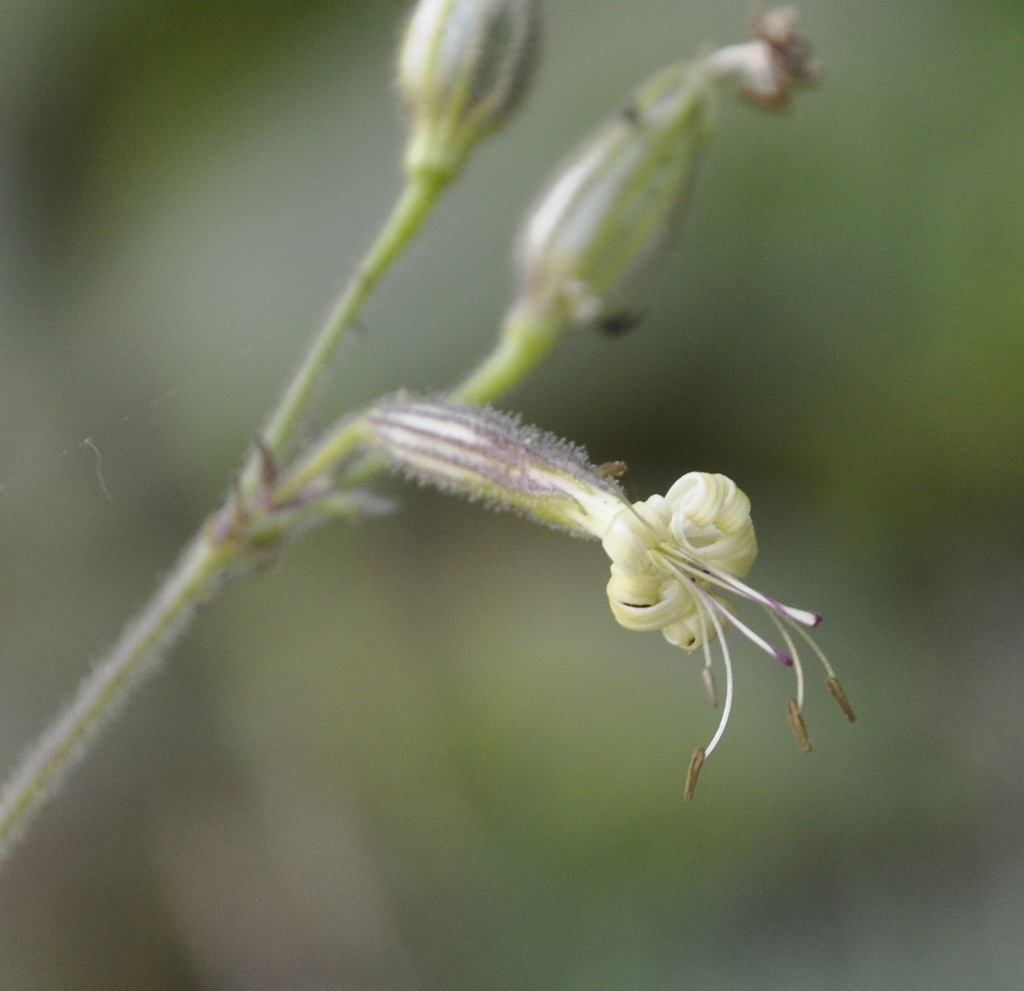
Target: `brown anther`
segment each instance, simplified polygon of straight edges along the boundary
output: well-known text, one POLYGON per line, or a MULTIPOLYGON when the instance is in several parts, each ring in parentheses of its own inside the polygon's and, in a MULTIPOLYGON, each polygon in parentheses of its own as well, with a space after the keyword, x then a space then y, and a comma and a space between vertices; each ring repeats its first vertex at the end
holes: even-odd
POLYGON ((684 799, 688 801, 692 800, 699 773, 705 758, 705 751, 703 747, 697 747, 692 756, 687 774, 684 792, 684 799))
POLYGON ((832 676, 827 679, 826 684, 830 692, 838 703, 849 722, 856 722, 856 716, 845 693, 836 677, 832 676))
POLYGON ((599 477, 604 478, 619 478, 626 474, 628 467, 626 463, 622 461, 611 461, 603 463, 597 467, 596 472, 599 477))
POLYGON ((800 709, 797 703, 794 699, 790 699, 787 704, 790 725, 795 735, 800 746, 804 752, 809 752, 813 749, 808 736, 805 723, 800 709))
POLYGON ((717 687, 713 671, 709 667, 705 667, 702 673, 702 677, 706 688, 710 703, 713 708, 717 708, 718 704, 718 700, 717 687))

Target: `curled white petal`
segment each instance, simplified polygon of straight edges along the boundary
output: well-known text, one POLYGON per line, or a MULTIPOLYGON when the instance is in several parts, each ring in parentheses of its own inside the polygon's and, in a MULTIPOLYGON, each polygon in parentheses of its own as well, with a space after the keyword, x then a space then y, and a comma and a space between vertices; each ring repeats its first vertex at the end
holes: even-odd
POLYGON ((698 607, 691 589, 676 580, 665 580, 652 571, 628 577, 616 572, 614 567, 607 588, 611 610, 619 624, 629 629, 641 632, 650 632, 661 630, 696 614, 698 607))
POLYGON ((612 520, 603 538, 604 549, 613 563, 623 574, 632 575, 650 569, 653 564, 649 552, 670 538, 668 527, 669 513, 662 496, 652 496, 648 501, 636 503, 619 511, 612 520))
POLYGON ((629 629, 645 631, 661 630, 668 641, 689 651, 700 649, 716 638, 719 626, 709 614, 715 612, 717 619, 729 611, 725 601, 711 595, 709 587, 732 589, 731 582, 749 572, 758 551, 747 498, 732 480, 722 475, 691 471, 678 480, 665 496, 655 495, 616 514, 602 540, 613 565, 607 591, 612 612, 619 623, 629 629))
POLYGON ((732 480, 723 475, 698 472, 692 472, 683 476, 671 487, 664 499, 672 512, 670 528, 672 535, 680 546, 693 552, 709 565, 736 577, 743 577, 748 573, 757 555, 757 544, 750 512, 750 501, 732 480))
MULTIPOLYGON (((716 626, 710 621, 710 614, 706 608, 695 608, 691 613, 672 623, 662 629, 663 635, 668 642, 685 650, 692 651, 702 648, 717 636, 716 626)), ((726 610, 726 604, 719 599, 719 604, 726 610)))

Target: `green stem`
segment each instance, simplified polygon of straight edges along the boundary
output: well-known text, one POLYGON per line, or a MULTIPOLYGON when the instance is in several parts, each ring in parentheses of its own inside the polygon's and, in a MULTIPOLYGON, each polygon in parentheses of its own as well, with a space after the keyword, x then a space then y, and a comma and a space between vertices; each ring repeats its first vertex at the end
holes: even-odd
POLYGON ((470 404, 480 404, 489 402, 513 388, 548 355, 563 332, 564 327, 561 321, 539 317, 524 310, 512 309, 507 316, 497 343, 491 353, 457 386, 449 392, 449 399, 470 404))
MULTIPOLYGON (((163 652, 184 629, 196 607, 239 555, 238 542, 214 538, 210 523, 202 529, 141 615, 126 629, 115 649, 86 677, 69 707, 46 729, 9 778, 0 795, 0 862, 67 772, 85 752, 94 735, 143 677, 156 669, 163 652)), ((277 458, 309 400, 319 378, 358 311, 384 273, 417 232, 447 183, 434 175, 423 175, 409 181, 378 237, 324 323, 261 434, 262 449, 254 451, 244 469, 239 487, 212 520, 222 519, 233 501, 252 510, 252 497, 262 480, 265 455, 277 458)), ((550 352, 562 328, 517 309, 509 313, 494 351, 449 395, 453 399, 468 403, 486 403, 512 388, 550 352)), ((358 445, 364 434, 363 418, 357 416, 346 419, 311 450, 275 485, 270 504, 279 506, 298 496, 309 483, 327 475, 358 445)), ((384 463, 372 455, 351 466, 339 481, 349 487, 377 472, 384 463)))
MULTIPOLYGON (((278 458, 292 430, 310 400, 317 382, 358 312, 380 279, 418 231, 447 184, 445 180, 432 173, 421 172, 408 180, 386 223, 329 314, 261 433, 260 440, 269 454, 278 458)), ((261 453, 254 450, 242 473, 242 491, 250 495, 258 485, 261 468, 261 453)))
MULTIPOLYGON (((113 651, 83 680, 73 701, 31 746, 0 792, 0 862, 60 782, 66 772, 83 756, 95 735, 142 678, 156 669, 163 652, 186 627, 199 602, 207 598, 215 582, 239 556, 241 541, 213 536, 214 522, 206 523, 139 617, 127 628, 113 651)), ((447 184, 435 175, 423 174, 409 180, 382 230, 325 321, 259 437, 263 448, 254 450, 243 471, 239 485, 211 521, 223 520, 234 505, 252 510, 258 508, 252 498, 262 481, 265 456, 277 457, 309 401, 318 380, 363 303, 395 259, 416 233, 447 184)), ((280 501, 298 493, 302 481, 289 487, 280 501)), ((257 514, 246 521, 249 526, 260 522, 257 514)), ((340 458, 345 442, 334 456, 340 458)))
POLYGON ((74 701, 44 732, 10 776, 0 796, 0 862, 69 769, 84 754, 91 739, 143 676, 155 670, 163 651, 182 630, 213 579, 222 572, 236 553, 232 544, 218 545, 209 540, 205 527, 185 551, 175 569, 140 616, 124 632, 114 650, 82 681, 74 701))
POLYGON ((274 488, 273 499, 276 503, 284 503, 298 495, 305 486, 316 479, 332 473, 342 458, 358 445, 365 435, 364 420, 361 416, 354 418, 348 417, 330 431, 314 446, 301 459, 274 488))
MULTIPOLYGON (((514 309, 507 316, 497 343, 491 352, 464 381, 448 393, 448 399, 469 404, 482 404, 497 398, 519 383, 552 349, 562 331, 562 324, 549 320, 542 320, 524 310, 514 309)), ((364 425, 362 416, 351 416, 344 419, 322 437, 285 476, 274 489, 273 500, 281 504, 297 496, 306 485, 334 471, 343 458, 358 446, 364 435, 364 425)), ((377 473, 386 462, 377 455, 368 454, 350 466, 337 480, 338 484, 347 488, 364 483, 377 473)))

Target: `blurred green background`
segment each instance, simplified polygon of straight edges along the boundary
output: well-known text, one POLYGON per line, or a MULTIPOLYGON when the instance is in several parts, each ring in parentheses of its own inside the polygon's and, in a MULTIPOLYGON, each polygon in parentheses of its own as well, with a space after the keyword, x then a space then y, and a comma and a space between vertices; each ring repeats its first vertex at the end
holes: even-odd
MULTIPOLYGON (((752 497, 762 550, 755 584, 827 616, 820 635, 861 718, 848 727, 815 673, 805 711, 815 753, 801 755, 785 722, 790 675, 734 637, 738 697, 731 727, 688 806, 681 793, 690 751, 714 729, 694 658, 615 626, 602 593, 608 564, 598 547, 384 478, 378 487, 404 504, 391 519, 314 533, 264 576, 237 584, 211 606, 48 807, 0 879, 0 987, 27 990, 419 989, 1018 989, 1024 967, 1024 733, 1021 716, 1024 571, 1024 277, 1024 8, 1015 0, 806 1, 801 7, 827 74, 781 116, 729 100, 684 233, 642 327, 620 339, 578 335, 502 405, 588 447, 595 460, 625 459, 629 492, 643 498, 692 468, 729 472, 752 497)), ((8 767, 143 601, 198 521, 218 502, 272 396, 398 191, 402 127, 390 87, 403 1, 7 0, 0 15, 0 754, 8 767)), ((746 0, 551 1, 544 71, 516 126, 484 147, 368 309, 317 409, 322 419, 395 387, 439 390, 488 348, 510 293, 509 246, 520 215, 551 168, 642 77, 701 46, 740 38, 752 13, 746 0)))

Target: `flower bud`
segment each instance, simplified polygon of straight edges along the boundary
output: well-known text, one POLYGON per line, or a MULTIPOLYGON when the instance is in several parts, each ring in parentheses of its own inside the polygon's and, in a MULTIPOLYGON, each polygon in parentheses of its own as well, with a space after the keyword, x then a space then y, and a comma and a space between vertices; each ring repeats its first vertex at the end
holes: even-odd
POLYGON ((409 175, 429 174, 447 181, 457 172, 475 142, 502 127, 521 104, 538 63, 541 24, 539 0, 420 0, 410 18, 399 54, 398 86, 409 113, 411 132, 406 151, 406 170, 409 175))
POLYGON ((668 67, 647 82, 563 164, 528 214, 518 240, 516 258, 519 287, 508 325, 562 330, 591 323, 613 333, 626 330, 641 318, 645 296, 660 261, 682 218, 700 161, 710 136, 716 90, 723 81, 738 80, 745 94, 768 106, 783 106, 794 87, 812 81, 817 71, 796 10, 786 7, 765 11, 755 25, 754 37, 747 42, 719 49, 691 62, 668 67))
POLYGON ((566 326, 595 324, 611 331, 624 330, 638 318, 644 290, 683 213, 692 183, 711 131, 712 76, 701 61, 669 67, 651 79, 564 163, 529 213, 520 234, 515 257, 520 291, 514 309, 526 320, 566 326))

